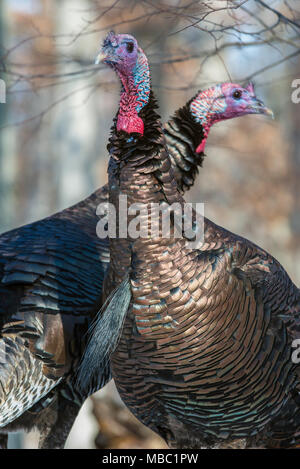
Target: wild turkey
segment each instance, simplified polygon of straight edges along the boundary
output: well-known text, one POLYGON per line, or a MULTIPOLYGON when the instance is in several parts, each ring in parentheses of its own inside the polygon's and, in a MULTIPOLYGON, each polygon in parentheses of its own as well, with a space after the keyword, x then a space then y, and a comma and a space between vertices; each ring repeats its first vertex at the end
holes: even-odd
POLYGON ((81 394, 74 385, 72 378, 84 347, 86 332, 94 314, 100 306, 103 277, 109 261, 108 241, 96 237, 96 224, 99 219, 96 214, 96 206, 107 199, 106 186, 82 202, 48 218, 0 235, 0 325, 1 329, 0 352, 0 428, 1 446, 5 448, 7 443, 7 432, 19 429, 30 429, 37 426, 41 432, 41 447, 62 447, 79 410, 85 398, 103 386, 110 378, 109 365, 105 366, 95 382, 81 394))
MULTIPOLYGON (((292 358, 294 340, 300 337, 300 293, 280 264, 266 252, 251 242, 230 232, 205 218, 203 243, 197 250, 182 236, 176 239, 174 222, 169 236, 150 237, 127 238, 129 258, 125 259, 117 237, 110 239, 110 264, 105 281, 104 295, 118 286, 110 298, 101 318, 96 321, 81 367, 79 379, 82 386, 95 374, 104 350, 116 347, 111 356, 112 373, 122 399, 138 419, 162 436, 171 447, 182 448, 220 447, 238 441, 241 446, 284 447, 300 443, 300 368, 292 358), (101 337, 102 325, 115 321, 116 314, 120 323, 124 320, 122 333, 114 345, 101 337)), ((109 199, 116 209, 118 223, 118 202, 120 194, 128 196, 128 206, 139 202, 149 210, 140 223, 149 228, 150 203, 178 204, 183 209, 184 201, 175 184, 151 87, 147 59, 133 36, 109 33, 102 48, 102 59, 119 74, 122 85, 120 105, 109 143, 109 199)), ((245 106, 250 97, 247 93, 236 94, 231 96, 245 106)), ((195 233, 201 225, 194 223, 195 233)))
MULTIPOLYGON (((0 235, 0 321, 1 333, 0 338, 0 447, 6 447, 8 431, 37 427, 41 432, 40 446, 45 447, 62 447, 81 405, 87 396, 96 391, 111 378, 107 363, 92 385, 80 392, 76 387, 73 379, 82 350, 85 344, 85 334, 100 304, 103 277, 109 261, 108 241, 95 236, 98 219, 95 212, 99 203, 107 201, 108 189, 105 185, 82 202, 51 217, 0 235)), ((210 125, 221 120, 256 112, 269 112, 256 97, 251 83, 247 89, 251 96, 251 107, 241 109, 234 100, 224 111, 219 102, 225 90, 232 88, 243 90, 240 86, 227 83, 200 92, 182 108, 178 110, 165 126, 165 133, 178 185, 184 190, 191 186, 204 157, 203 151, 210 125)))
POLYGON ((171 163, 174 172, 177 185, 181 192, 185 192, 193 185, 199 168, 202 164, 204 159, 204 151, 210 129, 213 125, 219 122, 248 114, 263 114, 274 117, 272 111, 264 105, 262 101, 257 98, 255 93, 253 84, 249 83, 244 89, 240 84, 226 83, 216 85, 204 90, 200 91, 181 108, 176 111, 173 116, 168 122, 164 124, 163 130, 165 137, 171 163), (242 103, 237 97, 241 95, 248 95, 248 102, 242 103))

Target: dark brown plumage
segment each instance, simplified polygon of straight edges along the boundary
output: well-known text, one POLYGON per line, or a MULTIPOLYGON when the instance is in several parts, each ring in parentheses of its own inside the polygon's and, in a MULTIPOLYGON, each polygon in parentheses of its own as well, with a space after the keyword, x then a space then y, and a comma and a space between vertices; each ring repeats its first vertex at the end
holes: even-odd
MULTIPOLYGON (((128 273, 131 298, 122 333, 111 361, 113 375, 121 397, 132 412, 145 424, 161 435, 171 447, 182 448, 221 447, 237 440, 245 446, 280 447, 292 446, 300 443, 300 408, 299 404, 300 376, 299 366, 291 361, 292 343, 300 335, 300 293, 280 264, 260 247, 204 219, 204 244, 198 249, 191 249, 184 238, 175 239, 173 230, 170 237, 128 239, 121 247, 118 239, 110 239, 111 261, 105 283, 105 295, 116 287, 128 273)), ((144 134, 135 134, 129 139, 127 133, 114 127, 109 146, 110 155, 109 174, 110 200, 117 208, 120 193, 128 195, 128 204, 143 203, 149 208, 151 202, 183 205, 184 201, 177 189, 166 148, 152 91, 147 104, 137 114, 144 124, 144 134)), ((120 34, 114 38, 115 42, 124 40, 120 34)), ((118 70, 124 81, 125 69, 118 70)), ((109 315, 109 308, 103 313, 109 315)))
MULTIPOLYGON (((93 384, 80 391, 74 383, 78 362, 85 346, 86 332, 100 306, 102 289, 102 282, 109 260, 108 239, 99 239, 96 235, 97 216, 96 211, 98 205, 108 200, 108 187, 104 186, 89 197, 72 207, 45 219, 0 235, 0 319, 1 333, 0 346, 6 346, 5 356, 0 356, 0 447, 7 447, 7 432, 37 427, 41 431, 40 447, 63 447, 67 436, 81 406, 86 397, 100 388, 110 379, 110 371, 107 363, 93 384)), ((189 187, 193 182, 197 172, 197 166, 202 164, 203 155, 194 151, 203 138, 202 126, 186 116, 190 112, 187 105, 177 111, 166 125, 166 137, 169 144, 178 181, 184 187, 189 187)), ((119 240, 121 252, 123 241, 119 240)))

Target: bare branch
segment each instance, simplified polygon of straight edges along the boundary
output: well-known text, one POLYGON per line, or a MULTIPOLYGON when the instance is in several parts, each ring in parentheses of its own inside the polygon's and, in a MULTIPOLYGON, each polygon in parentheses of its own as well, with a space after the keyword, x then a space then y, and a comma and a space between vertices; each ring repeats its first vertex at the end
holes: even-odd
MULTIPOLYGON (((208 69, 208 60, 216 58, 221 63, 229 78, 231 74, 227 59, 235 51, 242 59, 244 51, 255 49, 266 57, 271 47, 270 62, 242 79, 252 79, 297 56, 300 49, 300 26, 297 20, 299 13, 287 0, 282 0, 281 4, 285 9, 285 14, 271 6, 265 0, 232 0, 228 2, 212 0, 185 0, 169 1, 143 0, 139 1, 117 0, 107 0, 107 2, 95 1, 90 9, 83 10, 89 17, 82 20, 84 24, 73 33, 51 34, 32 23, 34 33, 23 38, 20 34, 18 42, 11 47, 6 47, 0 61, 2 73, 7 80, 7 92, 10 96, 41 92, 78 81, 85 86, 92 86, 87 81, 94 80, 101 68, 93 65, 93 61, 88 56, 68 54, 68 48, 88 36, 95 36, 97 43, 99 34, 112 29, 119 28, 128 30, 132 27, 142 31, 146 29, 154 31, 151 38, 146 41, 145 49, 153 67, 167 66, 175 77, 177 72, 176 65, 192 62, 192 75, 204 81, 203 71, 208 69), (45 54, 37 46, 40 41, 49 41, 53 46, 53 53, 45 54), (24 59, 21 51, 29 45, 36 51, 31 61, 24 59), (166 47, 162 53, 160 46, 163 42, 166 47)), ((186 82, 181 85, 170 86, 165 88, 183 90, 194 85, 186 82)), ((59 97, 45 110, 41 111, 42 116, 62 101, 59 97)), ((99 80, 99 87, 104 82, 100 74, 99 80)), ((36 119, 37 115, 29 118, 36 119)))
POLYGON ((275 14, 277 15, 278 19, 284 23, 293 25, 294 26, 299 29, 300 29, 300 25, 294 21, 288 18, 281 13, 277 10, 268 5, 262 0, 256 0, 256 2, 263 6, 265 8, 271 11, 275 14))

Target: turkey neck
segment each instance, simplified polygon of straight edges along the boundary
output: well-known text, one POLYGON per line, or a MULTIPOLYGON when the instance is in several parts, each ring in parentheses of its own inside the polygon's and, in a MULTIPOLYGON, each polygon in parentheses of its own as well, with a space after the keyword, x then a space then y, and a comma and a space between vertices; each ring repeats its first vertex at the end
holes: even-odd
MULTIPOLYGON (((111 264, 107 292, 119 283, 130 268, 132 253, 132 245, 135 240, 128 237, 123 238, 118 237, 119 229, 119 220, 124 220, 123 215, 119 213, 119 206, 120 196, 127 196, 127 206, 137 203, 141 203, 150 210, 150 203, 158 203, 165 202, 170 205, 175 202, 183 203, 183 198, 179 194, 168 154, 165 149, 165 141, 159 117, 155 110, 157 108, 156 101, 151 90, 147 105, 138 113, 144 124, 144 131, 143 135, 135 133, 131 134, 117 130, 117 126, 119 115, 117 115, 108 147, 110 157, 108 173, 109 187, 109 201, 115 208, 116 212, 117 238, 110 238, 111 264)), ((133 217, 128 216, 128 225, 133 217)))
POLYGON ((173 167, 178 187, 181 193, 191 188, 194 184, 199 169, 202 165, 205 157, 204 150, 198 151, 204 139, 206 140, 208 132, 207 133, 201 122, 196 122, 190 111, 190 105, 194 97, 187 104, 175 112, 174 116, 165 124, 163 129, 168 147, 170 159, 173 167))
MULTIPOLYGON (((109 200, 117 208, 119 203, 118 199, 120 195, 126 195, 130 204, 135 203, 167 202, 169 204, 176 202, 182 203, 183 200, 177 189, 177 185, 174 176, 169 157, 165 147, 166 143, 161 126, 160 118, 156 111, 157 106, 156 101, 151 90, 148 104, 140 111, 139 116, 144 124, 144 131, 143 135, 136 133, 129 134, 123 131, 118 131, 116 125, 114 125, 112 135, 109 141, 108 150, 110 154, 110 158, 108 170, 109 182, 109 200)), ((115 120, 115 124, 119 119, 119 113, 115 120)))

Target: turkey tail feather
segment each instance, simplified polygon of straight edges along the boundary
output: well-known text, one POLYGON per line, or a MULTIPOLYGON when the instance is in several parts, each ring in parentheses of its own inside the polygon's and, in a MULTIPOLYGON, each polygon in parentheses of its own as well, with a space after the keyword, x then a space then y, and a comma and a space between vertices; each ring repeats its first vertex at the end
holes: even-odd
POLYGON ((101 372, 103 365, 116 348, 122 329, 124 321, 130 302, 131 294, 129 279, 128 276, 112 293, 108 298, 98 313, 93 323, 88 332, 89 337, 87 346, 79 367, 77 378, 77 384, 80 389, 85 389, 96 375, 101 372))

